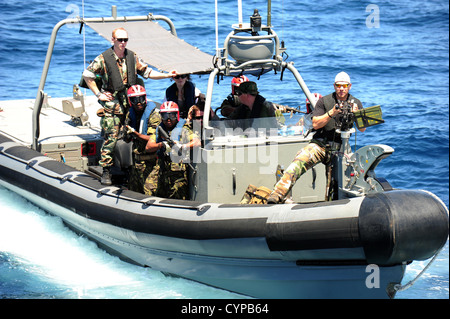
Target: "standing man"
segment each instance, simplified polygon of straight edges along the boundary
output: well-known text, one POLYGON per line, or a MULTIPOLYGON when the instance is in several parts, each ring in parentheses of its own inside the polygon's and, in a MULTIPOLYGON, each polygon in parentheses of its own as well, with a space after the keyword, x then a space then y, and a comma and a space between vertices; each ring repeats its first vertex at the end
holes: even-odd
POLYGON ((137 73, 145 78, 159 79, 170 78, 177 74, 174 70, 167 74, 158 72, 149 67, 130 50, 126 49, 128 38, 128 34, 126 30, 122 28, 118 28, 112 31, 112 38, 113 46, 98 56, 87 68, 83 73, 83 78, 87 85, 98 99, 103 108, 101 123, 105 139, 101 151, 101 158, 99 163, 103 168, 103 174, 100 182, 105 185, 112 185, 110 169, 113 164, 114 148, 116 144, 120 127, 123 123, 129 108, 127 100, 127 88, 137 83, 137 73), (102 85, 99 89, 95 81, 98 76, 102 81, 102 85))
MULTIPOLYGON (((362 103, 349 93, 351 86, 350 77, 346 72, 341 72, 335 76, 334 87, 335 92, 319 99, 312 113, 312 122, 313 128, 316 132, 311 142, 297 153, 293 161, 288 167, 279 181, 278 181, 268 199, 268 203, 283 203, 287 195, 301 175, 321 161, 325 164, 330 160, 331 150, 330 144, 334 144, 333 149, 339 148, 342 142, 340 133, 336 132, 337 124, 341 123, 342 119, 342 111, 344 104, 350 105, 353 112, 363 108, 362 103)), ((365 128, 359 130, 364 133, 365 128)))

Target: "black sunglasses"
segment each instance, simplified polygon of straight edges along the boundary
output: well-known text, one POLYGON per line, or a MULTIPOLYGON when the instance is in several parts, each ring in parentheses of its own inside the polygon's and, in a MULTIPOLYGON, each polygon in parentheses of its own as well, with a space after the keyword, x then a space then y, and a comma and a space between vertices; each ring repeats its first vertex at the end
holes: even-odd
POLYGON ((119 42, 126 42, 124 43, 128 42, 128 38, 117 38, 115 39, 119 42))
POLYGON ((182 78, 183 79, 187 77, 187 75, 177 75, 173 78, 176 79, 182 78))

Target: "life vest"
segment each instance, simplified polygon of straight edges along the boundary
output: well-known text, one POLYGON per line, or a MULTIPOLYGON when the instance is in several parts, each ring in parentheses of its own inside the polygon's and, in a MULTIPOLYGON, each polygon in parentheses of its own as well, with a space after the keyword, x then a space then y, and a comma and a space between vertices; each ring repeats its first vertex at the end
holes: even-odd
POLYGON ((116 92, 125 90, 128 87, 136 84, 137 80, 136 69, 136 60, 134 52, 125 48, 125 53, 124 57, 126 62, 127 74, 127 87, 124 83, 117 64, 116 56, 112 47, 102 53, 105 62, 106 68, 106 72, 108 76, 107 90, 111 92, 116 92))
MULTIPOLYGON (((185 119, 187 117, 188 113, 190 107, 195 104, 195 84, 190 81, 186 81, 184 87, 184 105, 183 107, 179 109, 180 113, 180 117, 185 119)), ((178 103, 178 90, 175 82, 171 86, 166 89, 166 100, 168 101, 172 101, 176 103, 178 103)))
POLYGON ((140 122, 138 124, 137 117, 135 110, 131 107, 129 111, 128 118, 129 116, 130 123, 129 125, 142 134, 147 135, 148 121, 149 118, 152 111, 152 109, 148 104, 142 115, 140 122))
MULTIPOLYGON (((333 93, 323 97, 324 106, 325 108, 325 112, 331 111, 333 108, 338 102, 336 97, 336 93, 333 93)), ((336 121, 335 118, 333 118, 329 120, 329 122, 325 125, 324 130, 325 130, 329 131, 335 129, 336 125, 336 121)), ((346 100, 357 104, 359 106, 358 107, 362 108, 362 106, 361 102, 349 93, 346 100)))
MULTIPOLYGON (((318 140, 319 139, 325 139, 325 143, 330 142, 342 143, 341 135, 336 133, 336 125, 337 121, 340 121, 340 115, 336 115, 335 117, 331 118, 325 126, 315 131, 314 139, 318 140)), ((325 110, 325 112, 329 112, 336 105, 337 101, 336 94, 332 93, 323 97, 323 101, 325 110)), ((357 104, 359 108, 362 108, 362 105, 360 101, 350 94, 348 94, 347 101, 352 101, 357 104)), ((316 107, 313 111, 313 116, 317 116, 316 114, 317 104, 316 107)))
MULTIPOLYGON (((331 111, 335 105, 336 105, 337 101, 335 93, 333 93, 323 97, 324 106, 325 108, 325 112, 331 111)), ((327 124, 325 125, 323 129, 327 131, 334 130, 336 125, 336 122, 334 118, 331 118, 327 124)))

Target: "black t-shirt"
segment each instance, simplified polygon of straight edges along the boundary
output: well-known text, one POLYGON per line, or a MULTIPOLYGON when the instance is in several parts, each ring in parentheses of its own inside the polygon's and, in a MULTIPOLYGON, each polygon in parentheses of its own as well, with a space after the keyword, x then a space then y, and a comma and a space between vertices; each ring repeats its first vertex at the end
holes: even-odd
MULTIPOLYGON (((323 128, 316 130, 314 137, 314 139, 324 139, 328 142, 333 141, 338 143, 342 142, 340 134, 336 133, 337 124, 342 122, 342 114, 338 114, 327 123, 323 128)), ((317 102, 312 114, 312 116, 321 116, 332 109, 337 103, 336 93, 332 93, 322 98, 317 102)), ((363 109, 362 103, 358 99, 354 97, 350 94, 348 94, 347 102, 352 103, 356 103, 359 109, 363 109)))

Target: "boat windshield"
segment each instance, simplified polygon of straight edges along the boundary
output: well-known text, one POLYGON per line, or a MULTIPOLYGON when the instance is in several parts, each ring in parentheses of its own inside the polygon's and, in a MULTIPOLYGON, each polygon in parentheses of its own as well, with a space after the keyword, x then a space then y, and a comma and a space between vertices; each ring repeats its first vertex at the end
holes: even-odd
POLYGON ((311 132, 312 128, 311 114, 307 114, 297 113, 292 115, 288 114, 283 114, 276 117, 257 118, 251 119, 227 119, 213 120, 209 122, 210 127, 214 129, 214 138, 217 142, 218 139, 226 137, 243 138, 247 139, 264 137, 265 138, 281 136, 289 136, 306 137, 311 132))

